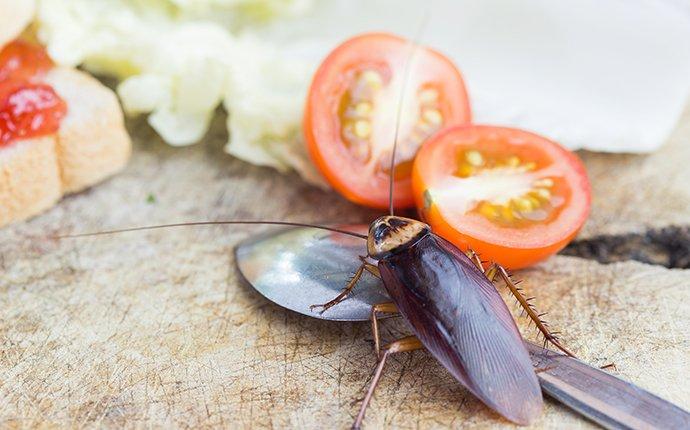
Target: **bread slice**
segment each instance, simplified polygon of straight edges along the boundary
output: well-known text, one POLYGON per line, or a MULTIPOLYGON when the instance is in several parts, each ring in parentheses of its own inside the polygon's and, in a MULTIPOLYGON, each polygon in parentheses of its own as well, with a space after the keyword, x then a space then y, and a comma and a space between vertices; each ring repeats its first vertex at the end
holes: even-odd
POLYGON ((72 68, 56 67, 46 74, 42 80, 53 87, 66 103, 68 108, 67 115, 62 119, 57 136, 57 157, 61 174, 63 193, 77 192, 94 184, 122 169, 129 159, 131 152, 131 142, 124 126, 123 114, 116 96, 113 92, 91 76, 72 68))
POLYGON ((19 140, 8 145, 0 147, 0 226, 33 216, 51 207, 65 194, 79 191, 98 182, 123 168, 131 154, 131 142, 124 126, 123 114, 115 94, 95 79, 85 73, 72 69, 56 67, 43 76, 42 80, 51 85, 67 104, 67 114, 61 121, 57 134, 39 138, 19 140))
POLYGON ((29 24, 32 20, 35 14, 35 0, 0 0, 0 49, 7 43, 16 38, 29 24))
POLYGON ((62 188, 57 157, 55 136, 48 136, 39 138, 20 140, 0 148, 0 226, 35 215, 54 205, 62 195, 62 188))
MULTIPOLYGON (((84 73, 70 68, 56 67, 40 78, 54 88, 67 104, 67 114, 62 120, 57 134, 38 138, 19 140, 5 146, 0 146, 0 226, 36 215, 54 205, 63 194, 79 191, 100 181, 121 169, 130 157, 131 143, 124 126, 123 114, 115 94, 95 79, 84 73)), ((35 0, 0 0, 0 49, 7 43, 14 39, 29 25, 35 13, 35 0)))
POLYGON ((0 226, 31 217, 54 205, 62 195, 82 190, 98 182, 123 168, 131 155, 131 142, 124 126, 123 114, 115 94, 91 76, 73 69, 56 67, 43 76, 42 80, 53 87, 67 104, 67 114, 61 121, 57 134, 39 138, 19 140, 8 145, 0 147, 0 226))

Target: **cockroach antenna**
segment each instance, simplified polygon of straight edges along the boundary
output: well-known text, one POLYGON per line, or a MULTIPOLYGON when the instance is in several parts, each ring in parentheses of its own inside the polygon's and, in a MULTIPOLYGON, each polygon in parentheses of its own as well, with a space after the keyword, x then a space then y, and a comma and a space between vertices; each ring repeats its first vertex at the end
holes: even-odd
POLYGON ((394 189, 395 163, 396 153, 398 142, 402 112, 405 100, 405 94, 411 72, 411 66, 414 55, 417 48, 423 32, 429 19, 431 6, 425 9, 414 37, 408 41, 409 49, 407 57, 404 64, 403 79, 398 100, 393 145, 391 156, 389 175, 389 213, 392 217, 394 213, 393 193, 394 189))
POLYGON ((363 239, 367 239, 366 235, 337 228, 327 226, 303 223, 276 221, 250 220, 233 220, 229 221, 212 221, 188 222, 137 227, 95 232, 60 235, 53 236, 54 239, 74 238, 107 235, 130 232, 151 230, 178 227, 201 226, 228 225, 235 225, 239 224, 246 225, 274 225, 298 227, 307 227, 330 231, 347 235, 363 239))

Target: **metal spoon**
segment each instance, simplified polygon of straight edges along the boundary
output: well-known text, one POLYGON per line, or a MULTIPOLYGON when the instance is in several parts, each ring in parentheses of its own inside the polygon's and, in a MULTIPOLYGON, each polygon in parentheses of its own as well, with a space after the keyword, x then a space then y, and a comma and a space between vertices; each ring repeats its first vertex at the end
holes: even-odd
MULTIPOLYGON (((307 228, 289 228, 276 230, 247 239, 236 248, 236 261, 243 276, 256 290, 272 302, 296 312, 316 318, 337 321, 364 321, 369 319, 372 304, 390 301, 380 281, 365 272, 351 295, 344 301, 323 313, 310 309, 311 305, 325 303, 337 295, 347 283, 356 269, 359 255, 366 255, 364 241, 357 238, 322 230, 307 228)), ((369 227, 365 225, 342 225, 338 228, 366 234, 369 227)))

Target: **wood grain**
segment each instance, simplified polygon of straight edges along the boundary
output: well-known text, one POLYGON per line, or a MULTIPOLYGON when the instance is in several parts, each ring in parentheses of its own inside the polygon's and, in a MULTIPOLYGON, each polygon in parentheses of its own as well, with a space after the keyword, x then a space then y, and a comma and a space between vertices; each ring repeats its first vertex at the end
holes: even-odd
MULTIPOLYGON (((306 185, 297 178, 246 165, 222 154, 222 117, 202 146, 178 149, 166 147, 140 121, 130 124, 136 141, 134 159, 124 173, 93 189, 68 198, 44 216, 0 231, 0 422, 3 427, 120 427, 345 428, 350 425, 375 363, 368 325, 319 321, 277 308, 238 280, 231 249, 242 238, 262 228, 192 228, 86 239, 54 241, 48 235, 181 220, 259 218, 299 221, 337 221, 368 222, 376 213, 355 207, 333 194, 306 185)), ((562 340, 585 360, 600 365, 615 361, 620 375, 685 408, 690 408, 690 387, 686 382, 690 363, 690 272, 628 262, 606 266, 573 257, 558 257, 520 274, 541 311, 549 311, 549 322, 564 332, 562 340)), ((512 428, 469 395, 425 351, 392 356, 365 422, 367 428, 512 428)), ((535 428, 588 428, 592 425, 550 401, 535 428)), ((384 321, 383 335, 389 340, 409 333, 403 321, 384 321)), ((600 213, 594 212, 588 232, 598 231, 600 213)), ((622 212, 621 219, 634 225, 632 212, 622 212)), ((606 212, 605 205, 595 202, 594 211, 606 212)), ((596 165, 593 179, 600 179, 596 165)))

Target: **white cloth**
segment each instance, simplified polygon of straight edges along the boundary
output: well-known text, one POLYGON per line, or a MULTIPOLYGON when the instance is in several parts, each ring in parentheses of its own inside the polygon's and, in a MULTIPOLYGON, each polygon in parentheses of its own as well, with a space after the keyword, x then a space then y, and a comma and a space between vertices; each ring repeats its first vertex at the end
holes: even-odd
POLYGON ((618 152, 649 152, 661 146, 673 129, 681 114, 690 93, 690 3, 686 0, 440 0, 433 1, 390 0, 317 0, 314 10, 303 18, 269 28, 268 36, 286 40, 300 39, 306 44, 318 41, 322 56, 338 41, 362 31, 385 30, 413 38, 422 21, 426 21, 420 33, 420 43, 434 47, 452 58, 464 74, 471 98, 475 122, 519 127, 545 135, 572 149, 618 152))

